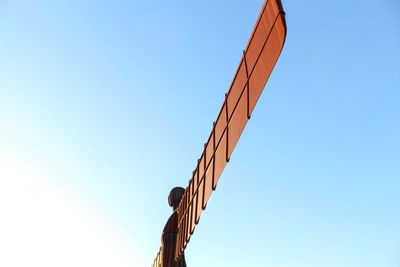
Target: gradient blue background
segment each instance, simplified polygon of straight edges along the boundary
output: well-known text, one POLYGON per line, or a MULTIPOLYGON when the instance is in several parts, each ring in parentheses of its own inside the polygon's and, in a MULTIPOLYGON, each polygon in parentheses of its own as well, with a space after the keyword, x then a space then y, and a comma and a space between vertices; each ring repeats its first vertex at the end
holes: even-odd
MULTIPOLYGON (((139 251, 131 251, 136 258, 135 266, 150 266, 159 247, 161 230, 171 211, 167 204, 167 195, 173 186, 186 185, 210 131, 263 2, 259 0, 233 1, 4 1, 0 2, 0 150, 22 158, 38 168, 51 170, 47 181, 58 186, 83 207, 139 251)), ((186 251, 188 266, 235 266, 400 267, 400 4, 397 0, 365 1, 304 1, 284 0, 283 4, 287 15, 288 34, 283 52, 221 179, 216 192, 212 196, 186 251)), ((12 222, 14 217, 2 218, 12 222)))

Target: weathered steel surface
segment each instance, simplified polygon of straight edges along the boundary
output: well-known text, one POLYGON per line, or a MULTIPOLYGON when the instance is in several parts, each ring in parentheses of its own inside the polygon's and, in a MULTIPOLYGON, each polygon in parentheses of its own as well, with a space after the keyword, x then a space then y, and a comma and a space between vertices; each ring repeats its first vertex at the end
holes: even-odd
MULTIPOLYGON (((286 35, 286 25, 283 8, 280 0, 266 0, 255 25, 232 82, 206 144, 184 194, 178 208, 179 222, 175 256, 177 260, 187 245, 211 194, 215 189, 219 178, 234 149, 245 126, 260 96, 275 65, 283 47, 286 35)), ((162 251, 159 251, 152 267, 170 267, 161 265, 162 251)))

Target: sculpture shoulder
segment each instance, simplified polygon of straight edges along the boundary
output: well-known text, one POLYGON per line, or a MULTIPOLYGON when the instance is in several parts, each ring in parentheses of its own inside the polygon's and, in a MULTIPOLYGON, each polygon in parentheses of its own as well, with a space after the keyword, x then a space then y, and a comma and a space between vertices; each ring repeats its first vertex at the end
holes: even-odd
POLYGON ((178 216, 177 212, 174 212, 169 218, 163 230, 163 234, 166 233, 175 233, 177 232, 178 224, 178 216))

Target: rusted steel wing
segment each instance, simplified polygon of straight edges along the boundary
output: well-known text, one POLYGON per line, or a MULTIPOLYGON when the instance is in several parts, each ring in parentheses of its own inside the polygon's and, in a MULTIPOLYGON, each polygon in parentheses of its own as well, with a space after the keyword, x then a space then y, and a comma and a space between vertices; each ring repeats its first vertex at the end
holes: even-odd
MULTIPOLYGON (((263 90, 283 47, 286 35, 285 15, 280 0, 266 0, 255 25, 231 84, 206 144, 184 194, 178 207, 179 221, 175 258, 178 259, 186 247, 212 192, 216 187, 219 178, 234 149, 243 130, 263 90)), ((161 250, 154 262, 153 267, 160 267, 161 250)))
POLYGON ((159 252, 157 254, 156 258, 154 260, 152 267, 162 267, 162 249, 160 248, 159 252))

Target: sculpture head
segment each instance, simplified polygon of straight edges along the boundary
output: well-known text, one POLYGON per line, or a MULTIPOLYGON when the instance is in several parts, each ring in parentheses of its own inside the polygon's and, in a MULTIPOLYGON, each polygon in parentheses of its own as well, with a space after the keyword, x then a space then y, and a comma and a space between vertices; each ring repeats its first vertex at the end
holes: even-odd
POLYGON ((168 202, 171 207, 173 207, 173 210, 177 209, 180 201, 185 191, 185 189, 181 187, 174 187, 170 192, 168 198, 168 202))

